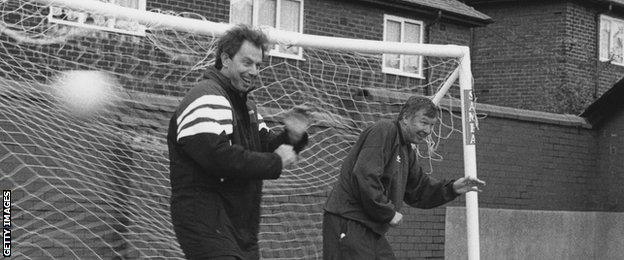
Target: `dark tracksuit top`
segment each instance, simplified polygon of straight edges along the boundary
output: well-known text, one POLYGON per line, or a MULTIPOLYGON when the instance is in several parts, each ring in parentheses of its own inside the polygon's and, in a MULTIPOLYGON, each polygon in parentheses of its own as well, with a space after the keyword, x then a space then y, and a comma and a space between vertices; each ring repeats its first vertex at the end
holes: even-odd
POLYGON ((395 213, 400 211, 404 202, 413 207, 420 208, 432 208, 443 204, 452 200, 458 196, 454 191, 452 187, 453 180, 447 181, 439 181, 425 174, 417 162, 416 153, 404 139, 397 121, 384 120, 373 125, 364 130, 343 163, 338 180, 329 196, 325 205, 325 211, 359 222, 379 235, 384 235, 389 228, 389 224, 395 213))
MULTIPOLYGON (((170 157, 171 203, 172 222, 179 242, 187 258, 195 259, 215 256, 230 255, 245 259, 258 259, 258 237, 260 218, 260 208, 262 189, 262 180, 279 178, 282 170, 281 158, 273 152, 280 144, 290 144, 287 131, 277 134, 269 130, 257 112, 255 103, 247 98, 247 93, 242 93, 236 90, 225 76, 212 66, 205 74, 206 79, 196 84, 187 94, 171 118, 167 137, 170 157)), ((307 133, 298 144, 292 144, 298 153, 307 142, 307 133)))

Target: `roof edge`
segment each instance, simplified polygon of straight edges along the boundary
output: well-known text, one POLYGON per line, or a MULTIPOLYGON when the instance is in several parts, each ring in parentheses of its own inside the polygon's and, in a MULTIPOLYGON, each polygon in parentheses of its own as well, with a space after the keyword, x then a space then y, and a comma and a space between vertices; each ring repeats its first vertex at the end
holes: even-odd
POLYGON ((358 0, 361 2, 366 2, 383 6, 397 8, 401 8, 410 7, 410 11, 417 12, 422 14, 429 15, 435 17, 441 15, 441 17, 452 21, 470 24, 470 25, 482 27, 494 22, 494 20, 488 16, 488 19, 483 19, 454 12, 420 4, 396 0, 390 0, 386 1, 382 0, 358 0))
MULTIPOLYGON (((547 124, 571 127, 578 127, 588 129, 593 129, 592 125, 588 123, 586 119, 579 116, 567 114, 561 114, 538 111, 514 108, 480 103, 474 102, 480 117, 483 114, 488 117, 492 117, 522 121, 543 123, 547 124)), ((391 100, 404 102, 411 94, 402 92, 372 88, 366 88, 367 95, 372 98, 382 100, 391 100)), ((460 100, 443 98, 439 105, 454 112, 457 112, 461 110, 460 100)))
POLYGON ((606 119, 612 115, 615 111, 619 109, 624 108, 624 102, 621 101, 624 100, 624 77, 617 82, 607 91, 585 109, 585 110, 580 116, 585 118, 591 124, 595 126, 599 125, 606 119))

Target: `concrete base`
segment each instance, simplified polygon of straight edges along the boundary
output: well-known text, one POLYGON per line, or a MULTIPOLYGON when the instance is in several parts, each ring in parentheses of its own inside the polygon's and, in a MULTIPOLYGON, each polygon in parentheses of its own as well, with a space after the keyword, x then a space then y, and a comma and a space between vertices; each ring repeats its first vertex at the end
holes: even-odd
MULTIPOLYGON (((525 210, 491 209, 483 208, 479 210, 480 234, 480 251, 481 259, 624 259, 624 213, 600 212, 537 211, 525 210)), ((445 240, 445 259, 467 259, 466 224, 465 207, 447 207, 446 215, 445 240)))

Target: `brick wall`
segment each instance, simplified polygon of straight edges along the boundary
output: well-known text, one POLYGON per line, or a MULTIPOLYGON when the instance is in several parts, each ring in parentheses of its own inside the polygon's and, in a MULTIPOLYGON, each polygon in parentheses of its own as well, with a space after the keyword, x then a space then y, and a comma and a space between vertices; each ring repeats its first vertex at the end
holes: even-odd
MULTIPOLYGON (((579 1, 525 1, 521 2, 506 2, 494 4, 473 4, 476 9, 492 17, 495 22, 485 27, 474 29, 473 56, 473 74, 475 78, 475 87, 480 102, 543 111, 578 114, 597 97, 606 91, 621 77, 624 67, 597 62, 596 41, 598 27, 596 15, 607 12, 604 6, 594 5, 579 1)), ((618 17, 618 12, 610 13, 618 17)))
POLYGON ((620 212, 624 211, 624 199, 622 196, 621 188, 624 183, 624 160, 621 159, 624 152, 624 110, 621 109, 605 120, 603 124, 598 126, 597 130, 598 140, 598 153, 599 159, 597 165, 599 170, 596 173, 592 187, 594 193, 602 194, 592 202, 594 207, 604 211, 613 211, 620 212))
POLYGON ((564 10, 559 4, 543 3, 527 6, 517 3, 506 3, 505 5, 477 6, 478 10, 490 16, 495 22, 483 28, 475 28, 472 49, 473 71, 475 89, 480 102, 491 104, 505 104, 519 108, 545 110, 547 105, 545 98, 542 93, 562 83, 561 73, 564 69, 561 58, 560 42, 564 39, 564 28, 562 22, 564 18, 564 10))
POLYGON ((599 28, 594 10, 595 6, 586 6, 577 4, 573 2, 569 2, 564 5, 565 15, 564 21, 565 31, 565 37, 562 44, 563 54, 566 57, 565 62, 565 71, 563 84, 547 94, 553 97, 550 105, 558 108, 557 112, 568 112, 570 113, 583 111, 595 98, 598 91, 596 83, 597 77, 597 44, 596 39, 599 28))
POLYGON ((304 33, 309 34, 329 36, 376 40, 381 40, 383 37, 383 14, 372 6, 352 1, 340 1, 322 0, 320 1, 305 1, 304 6, 304 33))

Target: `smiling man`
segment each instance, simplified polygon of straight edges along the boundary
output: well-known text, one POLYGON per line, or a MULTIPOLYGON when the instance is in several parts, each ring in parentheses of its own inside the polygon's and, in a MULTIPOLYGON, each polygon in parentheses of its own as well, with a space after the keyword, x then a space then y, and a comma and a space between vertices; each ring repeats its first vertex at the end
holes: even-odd
POLYGON ((285 130, 280 133, 270 131, 258 113, 254 102, 246 97, 253 88, 253 80, 257 77, 267 41, 266 36, 261 32, 242 25, 230 29, 217 43, 215 66, 208 69, 204 80, 197 83, 185 96, 170 121, 168 133, 168 142, 170 162, 171 196, 171 215, 175 233, 186 257, 190 259, 259 259, 258 239, 262 185, 263 179, 275 179, 279 177, 284 167, 295 162, 299 151, 307 144, 307 129, 310 123, 309 112, 302 108, 297 108, 287 114, 283 120, 285 130))
POLYGON ((430 134, 437 121, 438 108, 427 97, 413 96, 407 100, 395 121, 383 120, 364 130, 343 163, 340 175, 326 203, 323 224, 323 259, 328 260, 356 260, 395 259, 392 249, 385 236, 389 228, 400 225, 403 218, 401 211, 403 201, 414 208, 432 208, 443 204, 469 191, 480 191, 479 187, 486 183, 473 177, 447 181, 438 181, 426 174, 418 164, 416 154, 410 145, 423 143, 430 134))

